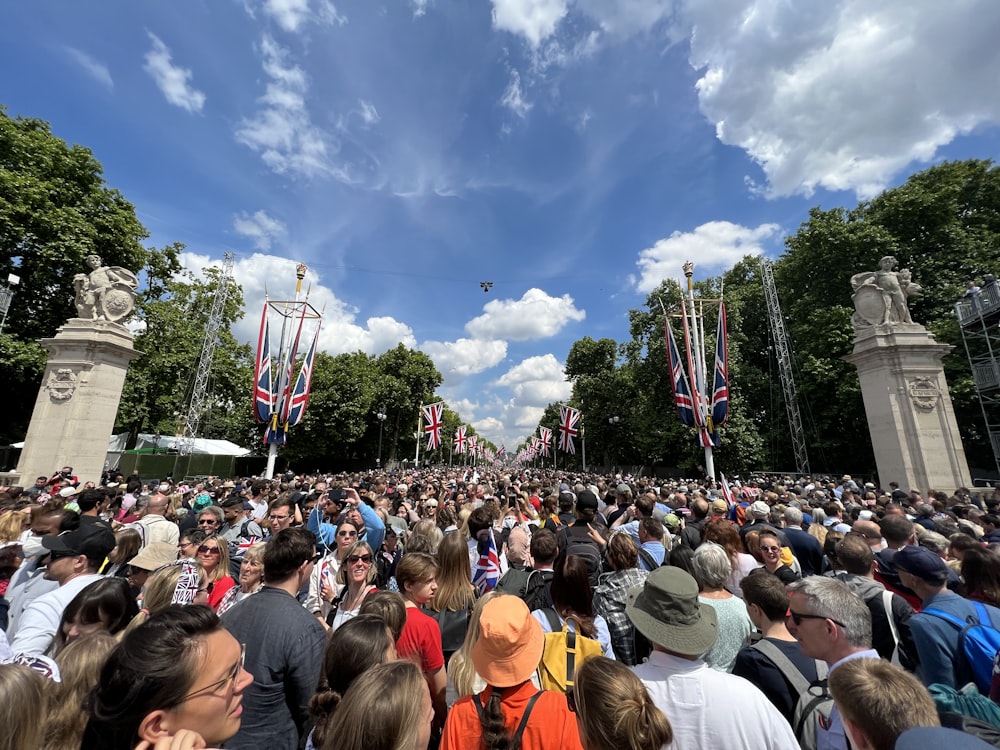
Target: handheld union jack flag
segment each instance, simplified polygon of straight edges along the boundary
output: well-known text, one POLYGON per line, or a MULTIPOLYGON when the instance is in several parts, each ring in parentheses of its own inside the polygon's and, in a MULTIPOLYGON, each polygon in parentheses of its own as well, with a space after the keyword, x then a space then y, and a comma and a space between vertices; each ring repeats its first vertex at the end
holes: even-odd
POLYGON ((571 454, 575 454, 575 446, 573 438, 578 434, 579 429, 580 411, 565 405, 560 405, 560 421, 559 430, 560 434, 559 445, 559 449, 565 453, 571 454))
POLYGON ((682 423, 690 427, 695 426, 695 416, 692 397, 689 383, 683 367, 678 348, 668 318, 665 318, 665 331, 668 362, 671 374, 671 383, 675 405, 682 423))
POLYGON ((721 482, 721 493, 728 507, 731 508, 736 504, 731 488, 725 475, 720 472, 721 482))
POLYGON ((466 435, 466 427, 463 425, 457 428, 454 440, 453 441, 455 454, 461 454, 465 453, 467 440, 466 435))
POLYGON ((266 423, 270 421, 273 409, 271 358, 269 342, 268 305, 265 301, 259 333, 254 379, 255 384, 254 399, 254 418, 259 423, 266 423))
POLYGON ((728 384, 728 364, 726 315, 724 303, 720 302, 717 331, 716 349, 712 403, 712 419, 713 429, 724 424, 728 416, 729 395, 728 384))
POLYGON ((479 545, 480 557, 473 570, 472 582, 479 590, 482 595, 493 590, 499 581, 500 577, 500 562, 495 538, 491 527, 480 532, 479 545))
POLYGON ((443 424, 443 402, 438 403, 429 405, 422 407, 422 412, 425 422, 424 431, 428 439, 426 450, 433 450, 441 446, 441 435, 443 424))
POLYGON ((294 426, 300 424, 304 416, 310 393, 314 363, 320 330, 318 325, 310 348, 307 353, 297 379, 291 396, 288 420, 288 426, 294 426))
POLYGON ((541 453, 543 457, 548 458, 550 455, 550 450, 552 443, 552 433, 551 429, 539 426, 539 432, 541 443, 541 453))

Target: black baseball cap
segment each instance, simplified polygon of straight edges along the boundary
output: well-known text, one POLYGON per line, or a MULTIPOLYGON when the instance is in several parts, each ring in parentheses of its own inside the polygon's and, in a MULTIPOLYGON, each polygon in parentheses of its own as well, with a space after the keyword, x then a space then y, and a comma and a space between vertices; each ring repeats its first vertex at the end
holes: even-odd
POLYGON ((67 555, 83 555, 91 559, 105 558, 116 545, 115 536, 108 526, 101 524, 87 524, 75 530, 44 536, 41 541, 43 546, 51 552, 67 555))

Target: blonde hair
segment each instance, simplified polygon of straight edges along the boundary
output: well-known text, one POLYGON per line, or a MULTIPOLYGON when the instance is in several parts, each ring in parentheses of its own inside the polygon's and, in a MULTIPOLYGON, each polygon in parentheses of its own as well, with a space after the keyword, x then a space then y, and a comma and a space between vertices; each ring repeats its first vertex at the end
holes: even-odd
POLYGON ((926 688, 912 675, 882 659, 855 659, 842 664, 829 675, 829 689, 842 716, 863 731, 875 750, 892 750, 899 735, 912 727, 938 727, 940 723, 934 701, 926 688))
POLYGON ((436 576, 439 567, 434 557, 428 553, 408 552, 401 557, 396 573, 396 578, 399 589, 404 598, 408 598, 407 584, 419 584, 436 576))
POLYGON ((474 607, 470 616, 467 630, 462 646, 452 655, 447 667, 448 676, 454 686, 459 697, 475 694, 476 679, 478 676, 471 658, 471 652, 480 635, 480 622, 483 608, 492 599, 499 595, 496 591, 490 591, 479 598, 474 607))
POLYGON ((30 521, 30 517, 22 512, 14 510, 10 510, 0 515, 0 543, 7 542, 18 541, 22 533, 30 521))
POLYGON ((431 519, 424 519, 415 523, 411 530, 411 536, 423 536, 427 538, 431 541, 433 549, 436 550, 444 538, 443 531, 437 526, 435 521, 431 519))
POLYGON ((673 730, 667 717, 654 703, 640 679, 623 663, 602 656, 585 661, 576 668, 574 692, 581 743, 589 750, 645 750, 670 744, 673 739, 673 730))
MULTIPOLYGON (((123 635, 128 633, 144 623, 152 616, 161 612, 171 605, 174 593, 180 576, 184 567, 178 563, 157 570, 149 577, 143 589, 142 603, 143 607, 123 631, 123 635)), ((193 564, 198 574, 199 582, 199 589, 207 586, 207 575, 201 563, 192 558, 186 561, 193 564)))
POLYGON ((446 536, 437 549, 436 557, 438 564, 437 581, 438 589, 429 607, 438 612, 445 610, 458 611, 468 610, 475 602, 476 590, 472 583, 467 540, 460 534, 453 533, 446 536))
POLYGON ((105 630, 81 637, 67 645, 56 658, 61 674, 61 681, 48 686, 42 750, 79 750, 88 714, 84 708, 85 698, 97 684, 104 661, 120 640, 105 630))
POLYGON ((266 546, 266 542, 257 542, 249 547, 244 554, 243 561, 258 562, 263 564, 263 557, 266 546))
POLYGON ((43 726, 42 721, 45 703, 45 679, 30 669, 20 665, 0 664, 0 695, 4 696, 4 700, 0 702, 0 722, 5 738, 4 750, 37 750, 41 742, 43 726))
POLYGON ((423 699, 428 690, 426 681, 419 667, 410 661, 395 661, 373 667, 357 677, 345 693, 327 729, 326 739, 319 750, 415 750, 421 726, 427 720, 423 713, 423 699))

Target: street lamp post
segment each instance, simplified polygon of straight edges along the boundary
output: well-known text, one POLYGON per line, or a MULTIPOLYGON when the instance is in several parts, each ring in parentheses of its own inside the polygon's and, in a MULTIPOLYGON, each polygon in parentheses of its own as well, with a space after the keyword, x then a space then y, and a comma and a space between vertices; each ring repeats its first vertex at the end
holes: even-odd
POLYGON ((616 450, 617 446, 615 442, 617 435, 617 428, 621 418, 615 413, 608 417, 608 422, 611 428, 613 440, 611 453, 612 465, 612 472, 614 472, 616 465, 616 456, 617 452, 616 450))
POLYGON ((384 406, 380 406, 376 416, 380 423, 379 444, 377 462, 377 469, 381 469, 381 461, 384 423, 387 417, 384 406))

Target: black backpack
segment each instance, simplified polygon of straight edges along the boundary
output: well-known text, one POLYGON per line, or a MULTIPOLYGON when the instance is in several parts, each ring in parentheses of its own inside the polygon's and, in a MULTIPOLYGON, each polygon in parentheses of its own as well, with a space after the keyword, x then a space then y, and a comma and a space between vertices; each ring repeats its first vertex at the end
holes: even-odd
POLYGON ((585 531, 581 534, 579 527, 568 527, 562 532, 565 536, 565 556, 574 555, 582 559, 588 569, 588 578, 592 588, 598 584, 602 568, 600 549, 595 541, 589 538, 585 531))
POLYGON ((500 580, 496 588, 497 593, 511 594, 517 596, 523 600, 531 611, 552 606, 551 593, 551 582, 554 572, 550 570, 541 571, 519 568, 510 568, 500 580))

